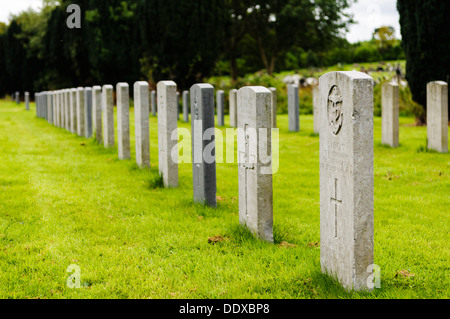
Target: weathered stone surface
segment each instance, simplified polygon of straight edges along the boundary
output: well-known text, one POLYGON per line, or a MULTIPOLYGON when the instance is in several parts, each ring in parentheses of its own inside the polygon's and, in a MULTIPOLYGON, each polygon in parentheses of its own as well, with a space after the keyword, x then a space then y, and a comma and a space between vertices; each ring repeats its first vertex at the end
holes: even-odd
POLYGON ((190 122, 189 121, 189 91, 185 91, 187 90, 183 91, 182 102, 183 100, 183 121, 186 123, 190 122))
POLYGON ((191 121, 192 135, 193 175, 193 186, 194 202, 203 204, 214 207, 216 206, 216 171, 215 148, 215 131, 214 88, 211 84, 195 84, 190 88, 191 102, 191 111, 192 117, 191 121))
POLYGON ((25 92, 25 100, 26 110, 29 111, 29 101, 30 103, 29 96, 29 92, 25 92))
POLYGON ((157 106, 156 99, 157 95, 155 90, 152 90, 151 93, 151 111, 153 116, 156 116, 157 110, 157 106))
POLYGON ((92 109, 92 88, 88 87, 87 87, 85 88, 84 89, 84 98, 85 104, 84 102, 85 110, 84 114, 85 116, 85 137, 88 138, 92 137, 93 133, 92 109))
POLYGON ((179 119, 180 107, 180 94, 177 90, 176 95, 176 99, 177 115, 177 120, 179 119))
POLYGON ((65 116, 65 129, 69 131, 70 131, 71 126, 70 121, 70 91, 69 89, 65 89, 64 92, 64 102, 65 110, 64 108, 65 116))
POLYGON ((314 123, 313 124, 314 128, 314 132, 315 134, 319 134, 320 129, 319 124, 319 115, 320 99, 320 95, 319 86, 315 85, 317 86, 313 86, 313 119, 314 123))
POLYGON ((135 126, 135 135, 136 157, 136 162, 138 166, 142 168, 146 168, 150 167, 150 157, 149 114, 149 87, 148 82, 143 81, 139 81, 134 84, 134 96, 135 126))
POLYGON ((69 100, 70 106, 70 119, 71 117, 70 124, 70 130, 73 134, 77 134, 78 130, 77 129, 78 124, 77 113, 77 89, 73 88, 71 88, 69 96, 70 96, 69 100))
POLYGON ((272 115, 272 128, 276 128, 277 126, 277 92, 276 88, 272 87, 268 89, 271 91, 272 97, 271 102, 272 100, 272 105, 271 109, 272 115))
POLYGON ((57 99, 57 95, 55 91, 52 91, 52 98, 53 112, 52 110, 53 116, 53 125, 56 126, 57 126, 57 105, 56 107, 57 99))
POLYGON ((369 290, 367 283, 369 274, 367 269, 373 262, 374 232, 374 139, 373 116, 373 78, 361 72, 330 72, 320 78, 320 96, 319 115, 320 137, 320 221, 321 265, 322 271, 336 278, 348 290, 369 290))
POLYGON ((297 132, 300 130, 299 115, 299 89, 298 85, 288 85, 288 107, 289 127, 289 131, 293 132, 297 132))
POLYGON ((102 103, 101 99, 102 95, 102 88, 99 86, 94 86, 92 89, 92 93, 93 97, 92 101, 93 115, 93 132, 95 133, 95 137, 98 143, 101 144, 103 143, 102 133, 102 103))
POLYGON ((18 104, 20 104, 20 93, 19 92, 15 92, 15 97, 17 105, 18 104))
POLYGON ((84 88, 82 87, 78 87, 77 90, 77 134, 80 136, 85 136, 85 109, 84 92, 84 88))
POLYGON ((216 94, 217 114, 217 124, 219 127, 223 127, 225 124, 224 117, 225 99, 225 95, 223 90, 218 90, 216 94))
POLYGON ((104 85, 102 89, 102 104, 103 126, 103 135, 102 133, 104 145, 106 148, 115 146, 114 123, 114 116, 113 93, 113 85, 104 85))
POLYGON ((263 87, 244 87, 238 91, 238 130, 239 192, 239 219, 241 224, 247 226, 251 232, 261 239, 269 242, 273 242, 273 205, 271 140, 272 114, 272 96, 271 91, 263 87))
POLYGON ((177 131, 177 102, 176 91, 177 87, 175 82, 171 81, 161 81, 157 84, 158 102, 158 139, 159 161, 159 171, 164 181, 165 187, 178 187, 178 168, 177 131), (176 139, 171 139, 173 135, 176 139))
POLYGON ((435 81, 427 84, 427 124, 428 146, 429 149, 435 150, 441 153, 448 153, 448 83, 441 81, 435 81))
POLYGON ((235 89, 231 89, 229 93, 229 109, 230 123, 230 127, 236 128, 237 126, 238 121, 237 102, 237 92, 239 92, 235 89))
POLYGON ((388 145, 395 148, 399 146, 399 87, 397 83, 391 83, 384 83, 382 86, 382 144, 388 145))
POLYGON ((60 106, 60 126, 61 128, 65 128, 65 115, 66 115, 65 111, 65 107, 64 90, 60 90, 59 92, 60 106))
MULTIPOLYGON (((130 151, 130 136, 129 113, 129 87, 128 83, 119 83, 116 85, 117 99, 117 123, 118 145, 118 156, 120 160, 125 160, 131 158, 130 151)), ((135 103, 135 109, 137 104, 135 103)))
POLYGON ((53 122, 53 101, 52 92, 46 92, 47 111, 47 120, 49 124, 52 124, 53 122))

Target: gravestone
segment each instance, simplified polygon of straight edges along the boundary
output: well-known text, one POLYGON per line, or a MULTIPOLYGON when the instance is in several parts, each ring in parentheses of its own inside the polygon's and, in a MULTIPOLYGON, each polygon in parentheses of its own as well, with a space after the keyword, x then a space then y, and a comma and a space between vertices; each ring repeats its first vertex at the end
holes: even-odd
POLYGON ((144 81, 139 81, 134 83, 134 99, 135 107, 134 105, 135 117, 135 137, 136 157, 136 161, 137 165, 141 168, 150 168, 150 148, 149 125, 149 87, 148 82, 144 81))
POLYGON ((298 85, 288 85, 288 107, 289 127, 289 131, 292 132, 297 132, 300 130, 299 115, 299 89, 298 85))
POLYGON ((66 117, 67 113, 66 112, 65 89, 62 89, 61 92, 60 97, 61 101, 61 105, 62 121, 62 128, 66 129, 66 117))
POLYGON ((77 134, 78 131, 77 126, 78 128, 77 109, 77 89, 73 88, 69 90, 70 94, 69 93, 70 113, 70 119, 71 117, 70 124, 70 129, 71 133, 76 134, 77 134))
POLYGON ((70 121, 70 91, 69 89, 65 89, 64 92, 64 96, 65 114, 65 126, 66 130, 70 131, 71 126, 70 121))
POLYGON ((435 81, 427 84, 427 125, 428 149, 436 150, 441 153, 448 153, 448 83, 441 81, 435 81))
POLYGON ((56 105, 57 100, 56 97, 56 92, 54 91, 51 92, 52 104, 52 109, 53 119, 52 123, 54 126, 58 126, 56 125, 57 121, 57 117, 56 110, 57 110, 56 105))
POLYGON ((157 105, 156 101, 156 97, 157 95, 155 90, 152 90, 151 93, 151 111, 153 116, 156 116, 157 110, 156 104, 157 105))
POLYGON ((177 100, 176 91, 177 87, 175 82, 171 81, 161 81, 157 84, 158 102, 158 139, 159 161, 159 172, 163 179, 165 187, 178 187, 178 160, 177 139, 172 140, 172 135, 176 137, 177 135, 177 100))
POLYGON ((82 87, 78 87, 77 90, 77 133, 80 137, 85 136, 85 109, 84 92, 84 88, 82 87))
POLYGON ((46 92, 47 106, 47 119, 49 124, 52 124, 53 122, 53 101, 52 92, 46 92))
POLYGON ((193 186, 194 202, 204 204, 212 207, 216 207, 216 171, 215 148, 215 133, 214 89, 212 85, 208 84, 195 84, 190 88, 191 102, 191 112, 192 116, 191 121, 192 135, 193 177, 193 186))
POLYGON ((176 94, 176 98, 177 112, 177 121, 179 118, 180 102, 180 94, 177 90, 176 94))
POLYGON ((189 91, 185 91, 187 90, 183 91, 182 99, 183 103, 183 121, 186 123, 190 122, 189 121, 189 91))
POLYGON ((54 100, 55 110, 54 115, 55 117, 54 122, 55 120, 55 125, 56 127, 60 127, 60 117, 59 102, 60 102, 59 98, 58 91, 54 91, 54 100))
POLYGON ((116 85, 117 99, 117 122, 118 156, 120 160, 125 160, 131 158, 130 151, 130 136, 129 113, 130 104, 129 101, 129 87, 128 83, 119 83, 116 85))
POLYGON ((335 278, 348 290, 370 290, 367 283, 370 274, 367 268, 373 264, 374 230, 374 138, 373 115, 373 79, 364 73, 358 72, 332 72, 324 75, 319 79, 320 93, 319 117, 320 137, 320 251, 321 268, 323 272, 335 278))
POLYGON ((92 88, 88 87, 87 87, 85 88, 84 89, 84 98, 85 104, 84 102, 85 110, 85 137, 87 138, 91 138, 93 133, 92 114, 92 88))
POLYGON ((224 122, 224 114, 225 98, 224 91, 222 90, 218 90, 216 94, 217 114, 217 124, 219 127, 223 127, 225 125, 224 122))
POLYGON ((399 146, 399 87, 397 83, 394 83, 384 83, 382 86, 382 144, 390 146, 394 148, 399 146))
POLYGON ((319 134, 320 129, 319 126, 319 113, 320 97, 320 93, 319 88, 316 84, 315 86, 313 86, 313 122, 314 132, 315 134, 319 134))
POLYGON ((20 104, 20 93, 19 92, 15 92, 15 97, 17 105, 18 104, 20 104))
POLYGON ((239 180, 239 218, 240 224, 247 226, 250 231, 256 236, 264 241, 273 242, 273 202, 271 150, 272 104, 272 93, 266 88, 258 86, 254 87, 247 87, 241 88, 238 92, 238 162, 239 166, 238 170, 239 180))
POLYGON ((25 92, 25 100, 26 110, 29 111, 29 92, 25 92))
POLYGON ((98 143, 101 144, 103 143, 102 134, 102 104, 101 100, 102 92, 101 93, 102 89, 100 86, 94 86, 92 89, 92 93, 93 97, 92 97, 93 119, 93 130, 95 134, 95 137, 98 143))
POLYGON ((230 123, 230 127, 237 128, 238 119, 237 112, 237 92, 239 92, 235 89, 231 89, 229 93, 229 107, 230 123))
POLYGON ((102 135, 105 148, 114 147, 115 143, 114 128, 114 116, 113 93, 113 85, 104 85, 102 89, 102 108, 103 122, 103 133, 102 135))
POLYGON ((276 88, 272 87, 268 89, 271 91, 272 97, 271 103, 272 107, 271 109, 272 115, 272 128, 276 128, 277 126, 277 93, 276 88))

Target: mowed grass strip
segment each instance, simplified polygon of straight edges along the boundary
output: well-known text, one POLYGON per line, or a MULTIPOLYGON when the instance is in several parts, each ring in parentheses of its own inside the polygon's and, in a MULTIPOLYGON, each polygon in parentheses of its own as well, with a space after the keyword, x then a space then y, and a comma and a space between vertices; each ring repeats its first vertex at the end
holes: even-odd
MULTIPOLYGON (((289 133, 287 115, 279 115, 280 137, 280 169, 273 179, 274 197, 274 244, 265 243, 253 238, 238 222, 238 181, 236 164, 217 164, 218 207, 214 209, 195 204, 192 200, 192 168, 190 164, 179 164, 180 187, 176 189, 163 189, 158 186, 157 118, 150 117, 151 169, 141 170, 134 163, 134 113, 130 109, 132 161, 118 161, 116 148, 109 149, 49 124, 44 120, 36 118, 33 104, 30 112, 10 102, 0 101, 0 298, 449 298, 449 267, 450 155, 426 151, 426 127, 413 127, 414 118, 401 118, 400 148, 392 149, 381 145, 381 119, 375 118, 375 263, 381 267, 381 288, 371 293, 350 293, 343 290, 337 282, 320 272, 319 137, 313 134, 312 116, 301 116, 301 133, 289 133), (81 273, 81 289, 71 289, 67 287, 68 265, 79 265, 81 273)), ((179 127, 190 128, 190 124, 180 122, 179 127)))

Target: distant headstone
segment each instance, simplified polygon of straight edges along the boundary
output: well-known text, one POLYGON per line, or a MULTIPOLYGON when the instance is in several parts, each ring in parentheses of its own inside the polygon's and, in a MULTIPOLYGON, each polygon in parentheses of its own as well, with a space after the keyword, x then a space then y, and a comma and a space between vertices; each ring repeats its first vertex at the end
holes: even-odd
POLYGON ((159 172, 163 179, 165 187, 178 187, 178 152, 172 152, 177 146, 178 141, 176 139, 172 140, 172 135, 177 136, 177 100, 176 91, 177 87, 175 82, 171 81, 161 81, 157 84, 158 102, 158 138, 159 160, 159 172))
POLYGON ((78 128, 77 109, 77 89, 73 88, 69 90, 69 97, 70 111, 70 129, 71 133, 76 134, 77 134, 78 131, 77 126, 78 128))
POLYGON ((214 89, 212 85, 208 84, 196 84, 190 88, 191 104, 191 111, 192 117, 191 121, 192 133, 193 175, 193 184, 194 202, 204 204, 212 207, 216 207, 216 171, 215 148, 215 132, 214 89))
POLYGON ((26 110, 29 111, 29 101, 30 103, 29 96, 29 92, 25 92, 25 100, 26 110))
POLYGON ((157 95, 155 90, 152 90, 151 93, 151 111, 153 116, 156 116, 157 111, 157 107, 156 98, 157 95))
POLYGON ((115 143, 114 128, 114 116, 113 93, 113 85, 104 85, 102 89, 102 104, 103 126, 103 141, 106 148, 110 147, 114 147, 115 143))
POLYGON ((271 103, 272 101, 272 106, 271 110, 272 114, 272 128, 277 128, 277 92, 276 88, 272 87, 268 89, 271 91, 272 96, 271 103))
POLYGON ((320 129, 319 126, 319 115, 320 99, 320 95, 319 86, 317 85, 313 87, 313 122, 314 132, 315 134, 319 134, 320 129))
POLYGON ((56 107, 57 100, 57 96, 56 91, 52 91, 53 111, 53 125, 56 126, 57 126, 57 105, 56 107))
POLYGON ((65 126, 66 130, 70 131, 71 124, 70 123, 70 91, 69 89, 65 89, 64 92, 64 96, 65 114, 65 126))
POLYGON ((397 83, 394 83, 384 83, 382 86, 382 144, 390 146, 394 148, 399 146, 399 87, 397 83))
POLYGON ((78 87, 77 90, 77 134, 82 137, 85 136, 85 109, 84 92, 84 88, 82 87, 78 87))
POLYGON ((225 124, 224 117, 225 99, 225 95, 223 90, 218 90, 216 94, 217 114, 217 124, 219 127, 223 127, 225 124))
POLYGON ((117 128, 118 156, 120 160, 126 160, 131 158, 130 153, 130 135, 129 112, 130 105, 129 98, 129 87, 128 83, 119 83, 116 85, 117 99, 117 128))
POLYGON ((179 119, 180 103, 180 94, 177 90, 176 94, 176 98, 177 114, 177 120, 179 119))
POLYGON ((300 130, 299 115, 299 89, 298 85, 292 84, 294 85, 288 85, 288 107, 289 127, 289 131, 292 132, 297 132, 300 130))
POLYGON ((20 93, 19 92, 15 92, 15 97, 17 105, 18 104, 20 104, 20 93))
POLYGON ((258 86, 254 87, 247 87, 241 88, 238 92, 238 110, 239 114, 238 121, 238 160, 239 166, 238 170, 239 180, 239 220, 241 225, 246 225, 251 232, 264 241, 273 242, 273 202, 271 150, 272 106, 272 93, 266 88, 258 86))
POLYGON ((102 95, 102 88, 99 86, 95 86, 92 88, 92 92, 93 98, 92 97, 93 119, 93 130, 95 134, 95 137, 98 143, 101 144, 103 143, 102 134, 102 103, 101 99, 102 95))
POLYGON ((92 109, 92 88, 90 87, 86 87, 85 89, 84 87, 85 115, 85 137, 87 138, 91 138, 93 134, 93 130, 92 109))
POLYGON ((237 113, 237 92, 239 92, 235 89, 231 89, 229 93, 229 109, 230 123, 230 127, 237 128, 238 118, 237 113))
POLYGON ((182 102, 183 100, 183 121, 186 123, 190 122, 189 121, 189 91, 185 91, 187 90, 183 91, 182 102))
POLYGON ((150 148, 149 125, 149 87, 148 82, 144 81, 139 81, 134 84, 134 96, 135 128, 135 137, 136 157, 136 161, 137 165, 141 168, 150 168, 150 148))
POLYGON ((53 99, 52 92, 46 92, 47 106, 47 119, 49 124, 52 124, 53 122, 53 99))
POLYGON ((370 290, 367 284, 369 276, 368 269, 373 263, 374 233, 374 140, 373 111, 373 79, 364 73, 353 72, 330 72, 320 78, 320 109, 319 113, 320 141, 320 254, 322 272, 334 277, 348 290, 370 290))
POLYGON ((435 150, 441 153, 448 153, 448 83, 441 81, 427 83, 427 125, 428 147, 430 149, 435 150))
POLYGON ((61 128, 65 128, 65 111, 64 90, 60 90, 59 92, 59 96, 60 104, 59 102, 60 108, 60 122, 61 128))

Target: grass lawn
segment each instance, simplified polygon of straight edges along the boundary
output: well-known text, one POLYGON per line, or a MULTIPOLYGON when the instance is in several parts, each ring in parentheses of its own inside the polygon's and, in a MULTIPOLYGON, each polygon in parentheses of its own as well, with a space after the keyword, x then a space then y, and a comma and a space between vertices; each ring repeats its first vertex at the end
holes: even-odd
MULTIPOLYGON (((151 170, 140 170, 134 163, 134 126, 131 127, 132 161, 118 161, 116 149, 105 149, 93 141, 78 137, 35 117, 34 103, 29 113, 12 102, 0 101, 0 298, 332 298, 449 298, 450 274, 450 155, 424 151, 426 140, 426 127, 413 127, 414 118, 401 118, 400 148, 392 149, 381 145, 381 118, 375 118, 375 263, 381 267, 381 288, 369 293, 349 293, 320 271, 319 194, 319 137, 314 135, 312 116, 301 116, 301 133, 288 133, 287 115, 279 115, 280 137, 280 170, 274 177, 274 244, 259 242, 238 225, 238 177, 236 164, 217 164, 218 207, 214 209, 194 204, 192 200, 192 169, 190 164, 179 164, 180 187, 176 189, 154 189, 150 187, 157 171, 157 119, 151 116, 151 170), (81 272, 81 289, 67 288, 68 265, 79 265, 81 272), (225 240, 215 244, 209 243, 208 238, 221 235, 225 240)), ((180 122, 179 127, 191 127, 180 122)), ((131 124, 135 119, 130 111, 131 124)))

